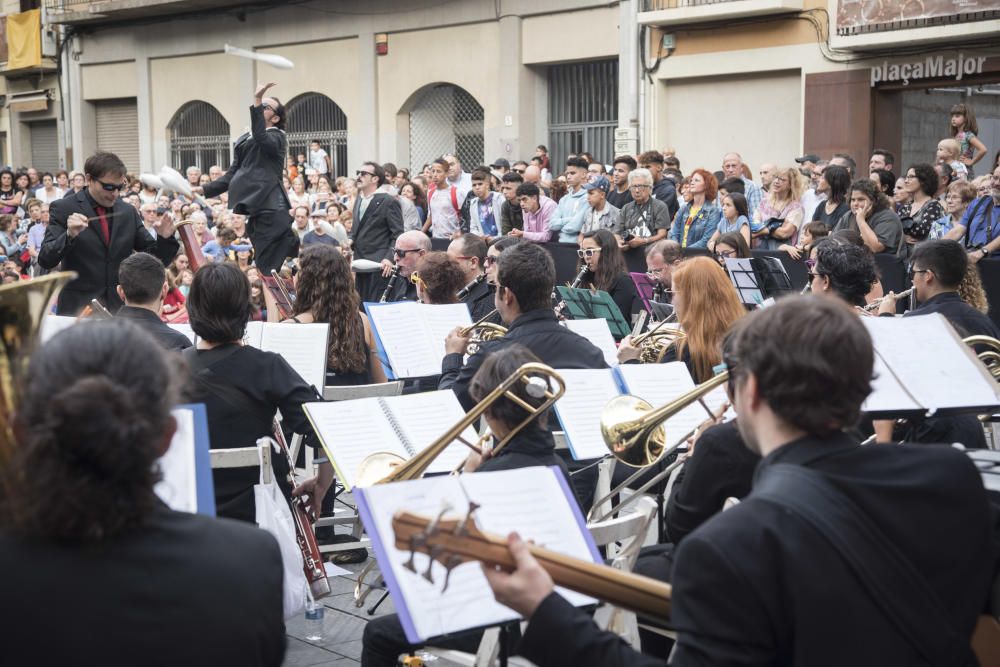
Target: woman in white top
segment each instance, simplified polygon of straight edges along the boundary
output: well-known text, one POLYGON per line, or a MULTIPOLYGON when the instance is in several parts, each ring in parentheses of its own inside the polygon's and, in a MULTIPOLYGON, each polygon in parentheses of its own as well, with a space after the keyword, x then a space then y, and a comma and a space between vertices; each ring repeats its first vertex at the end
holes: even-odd
POLYGON ((46 172, 42 177, 42 186, 35 191, 35 198, 39 199, 43 204, 47 204, 62 198, 66 192, 56 186, 52 174, 46 172))
POLYGON ((299 206, 304 206, 310 209, 310 195, 305 191, 304 180, 300 177, 296 177, 292 182, 292 187, 288 194, 292 209, 299 206))

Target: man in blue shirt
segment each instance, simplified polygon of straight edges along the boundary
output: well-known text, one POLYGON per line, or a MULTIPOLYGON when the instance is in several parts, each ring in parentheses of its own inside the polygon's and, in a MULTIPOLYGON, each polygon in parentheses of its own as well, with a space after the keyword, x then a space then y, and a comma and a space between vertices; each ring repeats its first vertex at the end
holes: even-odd
POLYGON ((970 262, 976 263, 1000 248, 1000 166, 991 175, 991 195, 978 198, 971 203, 960 221, 946 234, 945 238, 960 241, 964 239, 970 262))

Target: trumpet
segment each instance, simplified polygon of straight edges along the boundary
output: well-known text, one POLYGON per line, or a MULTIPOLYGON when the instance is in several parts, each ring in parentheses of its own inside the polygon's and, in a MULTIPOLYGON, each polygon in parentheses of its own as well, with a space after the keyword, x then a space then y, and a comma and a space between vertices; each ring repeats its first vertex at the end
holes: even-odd
POLYGON ((594 517, 599 508, 631 484, 649 467, 659 462, 697 432, 697 429, 685 434, 668 447, 664 422, 695 402, 700 403, 714 422, 719 418, 704 402, 704 397, 718 387, 729 381, 729 371, 723 371, 681 396, 658 408, 635 396, 625 395, 614 398, 605 406, 601 420, 602 436, 611 455, 626 465, 640 468, 636 472, 601 499, 594 502, 587 521, 602 521, 642 494, 679 463, 675 462, 670 468, 646 482, 631 496, 600 516, 594 517))
POLYGON ((641 348, 640 359, 642 363, 659 363, 671 346, 676 345, 685 339, 685 333, 667 325, 673 323, 676 314, 672 314, 668 318, 658 323, 648 331, 632 338, 631 345, 641 348))
MULTIPOLYGON (((877 310, 886 299, 891 298, 888 296, 884 296, 864 306, 863 311, 869 312, 877 310)), ((894 295, 894 299, 897 300, 909 297, 913 291, 912 287, 904 291, 894 295)))
MULTIPOLYGON (((420 478, 434 460, 455 440, 478 452, 478 446, 468 442, 461 433, 480 418, 492 404, 502 398, 507 398, 527 411, 528 415, 493 448, 494 454, 502 450, 513 437, 547 409, 565 393, 565 382, 553 369, 544 364, 534 362, 524 364, 513 374, 480 401, 457 423, 431 444, 407 460, 389 452, 378 452, 365 457, 360 466, 356 486, 362 487, 420 478), (523 382, 530 397, 544 400, 539 406, 533 406, 512 392, 512 387, 523 382), (553 392, 550 381, 557 386, 553 392)), ((482 443, 487 438, 479 438, 482 443)))
POLYGON ((473 324, 463 328, 459 332, 462 338, 467 337, 472 333, 467 349, 468 354, 475 354, 483 342, 494 340, 501 338, 507 333, 507 328, 497 324, 487 321, 497 313, 499 309, 495 309, 473 324))

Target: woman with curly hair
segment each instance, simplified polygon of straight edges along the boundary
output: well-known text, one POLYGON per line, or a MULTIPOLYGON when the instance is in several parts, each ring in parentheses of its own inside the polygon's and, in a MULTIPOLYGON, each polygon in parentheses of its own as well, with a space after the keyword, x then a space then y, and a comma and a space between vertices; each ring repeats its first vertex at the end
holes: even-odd
POLYGON ((371 327, 366 315, 359 312, 359 299, 348 262, 335 247, 324 245, 315 245, 304 250, 300 257, 300 269, 295 277, 296 296, 292 318, 285 322, 310 323, 329 323, 330 331, 327 361, 327 385, 355 385, 387 382, 384 371, 374 351, 375 342, 371 327))
POLYGON ((984 289, 979 270, 978 265, 970 262, 967 267, 966 273, 958 287, 958 293, 963 301, 985 315, 988 315, 989 309, 989 305, 986 293, 984 289))
POLYGON ((874 253, 898 254, 903 242, 903 227, 899 217, 895 212, 889 200, 874 183, 867 179, 859 179, 852 184, 850 195, 850 212, 842 217, 837 223, 833 231, 852 230, 859 233, 866 247, 874 253))
POLYGON ((458 263, 444 252, 439 251, 428 253, 419 259, 415 270, 409 278, 417 288, 418 300, 423 303, 437 305, 459 303, 457 294, 466 283, 464 274, 458 263))

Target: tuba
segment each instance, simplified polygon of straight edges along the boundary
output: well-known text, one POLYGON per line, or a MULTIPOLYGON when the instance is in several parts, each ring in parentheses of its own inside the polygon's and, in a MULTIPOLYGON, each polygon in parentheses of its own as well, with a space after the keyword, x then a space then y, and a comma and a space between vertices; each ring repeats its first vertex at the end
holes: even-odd
POLYGON ((38 277, 31 280, 0 286, 0 362, 0 469, 5 468, 15 447, 12 417, 18 406, 20 390, 26 370, 31 350, 39 339, 42 319, 52 299, 65 284, 77 276, 72 272, 59 272, 38 277))
MULTIPOLYGON (((465 429, 476 422, 494 402, 506 396, 530 413, 496 445, 493 451, 498 453, 518 433, 564 394, 565 384, 562 378, 548 365, 533 362, 524 364, 513 374, 481 400, 458 422, 432 443, 408 460, 388 452, 374 453, 365 458, 360 465, 356 486, 361 487, 420 478, 434 460, 453 442, 457 440, 473 449, 478 449, 477 445, 469 442, 461 435, 465 429), (511 392, 512 387, 524 382, 528 395, 534 398, 546 398, 537 408, 511 392), (551 387, 550 380, 557 386, 554 392, 551 387)), ((488 434, 480 438, 480 444, 489 438, 488 434)))

